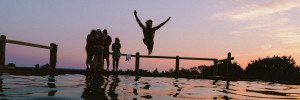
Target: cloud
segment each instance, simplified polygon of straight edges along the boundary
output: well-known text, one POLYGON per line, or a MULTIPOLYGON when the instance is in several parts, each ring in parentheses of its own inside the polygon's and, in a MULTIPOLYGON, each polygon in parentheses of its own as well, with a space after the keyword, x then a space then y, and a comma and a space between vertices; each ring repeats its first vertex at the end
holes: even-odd
POLYGON ((264 44, 266 45, 261 45, 261 47, 264 51, 265 50, 272 48, 272 45, 268 44, 264 44))
POLYGON ((219 13, 213 16, 221 17, 224 18, 224 17, 228 18, 232 20, 247 20, 259 17, 266 16, 278 13, 285 12, 290 10, 295 9, 300 7, 300 0, 271 0, 271 2, 257 3, 258 2, 251 3, 253 4, 242 5, 229 12, 219 13))
POLYGON ((244 28, 247 29, 251 30, 254 29, 264 29, 269 28, 280 27, 285 25, 288 24, 289 20, 288 18, 277 18, 277 19, 270 17, 268 17, 264 19, 260 19, 252 22, 251 25, 250 25, 244 28))
POLYGON ((260 35, 266 34, 270 34, 275 32, 273 31, 278 31, 278 29, 283 29, 281 28, 287 29, 285 28, 291 27, 290 22, 291 21, 287 18, 281 18, 265 17, 267 18, 257 19, 253 20, 243 24, 243 25, 236 26, 240 28, 237 28, 233 31, 229 33, 230 35, 237 36, 241 36, 245 34, 262 34, 260 35))
POLYGON ((274 35, 271 35, 271 36, 279 39, 282 43, 289 44, 293 44, 297 45, 300 44, 300 26, 299 28, 297 27, 293 28, 290 28, 278 30, 274 30, 274 35))

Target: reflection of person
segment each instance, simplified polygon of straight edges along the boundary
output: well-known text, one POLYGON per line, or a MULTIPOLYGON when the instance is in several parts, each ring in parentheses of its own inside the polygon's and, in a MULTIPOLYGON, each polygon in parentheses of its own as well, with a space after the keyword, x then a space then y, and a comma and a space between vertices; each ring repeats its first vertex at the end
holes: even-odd
POLYGON ((121 53, 120 52, 121 46, 119 38, 115 38, 115 43, 112 44, 113 58, 113 70, 117 71, 118 69, 119 64, 119 60, 121 53))
POLYGON ((136 19, 139 25, 142 29, 143 31, 144 37, 143 41, 144 43, 147 47, 148 51, 148 55, 150 55, 151 54, 153 49, 154 42, 153 38, 154 40, 155 31, 157 30, 170 20, 171 17, 170 16, 167 20, 155 27, 152 27, 152 20, 148 20, 145 22, 146 26, 143 25, 137 15, 137 13, 135 9, 134 14, 136 19))
MULTIPOLYGON (((104 28, 103 33, 105 37, 104 47, 103 58, 104 59, 106 59, 107 66, 107 70, 109 70, 109 62, 110 64, 109 59, 109 47, 111 44, 112 40, 110 36, 108 34, 107 30, 105 29, 104 28)), ((103 63, 104 65, 104 62, 103 63)))
POLYGON ((93 45, 94 49, 94 54, 95 52, 93 60, 94 64, 95 65, 93 65, 96 70, 103 70, 103 56, 104 46, 104 42, 105 38, 102 32, 101 31, 100 29, 98 32, 97 30, 97 35, 95 36, 94 47, 93 45))
POLYGON ((106 93, 106 89, 103 87, 102 87, 105 81, 103 76, 99 74, 92 73, 88 73, 87 75, 86 73, 86 77, 85 80, 86 86, 83 91, 81 98, 88 100, 92 100, 97 98, 101 98, 101 100, 108 100, 108 98, 105 93, 106 93))
POLYGON ((118 100, 118 94, 116 93, 116 89, 118 85, 118 84, 120 81, 120 79, 119 79, 117 74, 112 76, 112 80, 113 80, 109 86, 109 91, 108 89, 107 95, 113 100, 118 100))
POLYGON ((94 43, 94 39, 96 35, 96 30, 92 30, 88 36, 87 36, 85 49, 86 49, 87 56, 86 61, 86 66, 88 70, 92 65, 92 59, 94 55, 93 47, 94 43))
POLYGON ((2 73, 0 73, 0 92, 3 92, 3 84, 2 86, 3 82, 2 73))

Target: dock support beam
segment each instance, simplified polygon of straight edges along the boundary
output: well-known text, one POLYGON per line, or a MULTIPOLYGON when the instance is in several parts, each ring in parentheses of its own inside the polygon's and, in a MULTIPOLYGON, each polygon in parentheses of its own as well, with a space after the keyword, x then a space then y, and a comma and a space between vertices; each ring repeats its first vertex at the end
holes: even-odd
POLYGON ((231 55, 231 52, 229 52, 228 51, 227 58, 230 63, 232 59, 231 55))
POLYGON ((6 36, 5 35, 1 35, 0 44, 0 68, 4 68, 5 64, 5 57, 6 43, 6 36))
POLYGON ((51 47, 50 50, 50 68, 52 69, 56 69, 57 57, 57 49, 58 45, 53 43, 51 43, 50 46, 51 47))
POLYGON ((231 52, 228 52, 227 56, 227 60, 225 61, 227 68, 226 67, 227 71, 226 75, 229 76, 230 74, 230 72, 228 72, 232 70, 228 68, 231 68, 229 66, 231 65, 229 65, 231 62, 231 52))
POLYGON ((135 62, 136 60, 135 65, 135 72, 137 76, 139 69, 140 56, 140 53, 138 51, 136 54, 135 62))
POLYGON ((176 56, 176 65, 175 72, 177 78, 179 75, 179 56, 176 56))
POLYGON ((215 67, 213 72, 214 76, 218 76, 218 60, 216 60, 212 63, 214 63, 214 67, 215 67))

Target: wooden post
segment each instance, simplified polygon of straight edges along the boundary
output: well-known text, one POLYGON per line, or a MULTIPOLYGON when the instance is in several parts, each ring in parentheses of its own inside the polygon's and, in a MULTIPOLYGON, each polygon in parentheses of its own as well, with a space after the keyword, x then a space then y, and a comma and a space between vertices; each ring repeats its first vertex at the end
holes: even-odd
POLYGON ((228 52, 227 58, 230 63, 231 61, 231 52, 228 52))
POLYGON ((215 66, 214 73, 213 71, 214 76, 218 76, 218 60, 216 60, 212 63, 214 63, 214 68, 215 66))
POLYGON ((228 68, 230 68, 229 65, 231 62, 231 52, 228 52, 227 56, 227 60, 225 61, 227 68, 226 67, 227 71, 226 74, 228 77, 230 73, 228 72, 232 70, 228 68))
POLYGON ((2 69, 5 65, 5 57, 6 43, 6 36, 5 35, 1 35, 0 44, 0 67, 2 67, 2 69))
POLYGON ((135 65, 135 73, 138 74, 139 69, 140 55, 138 51, 136 54, 135 62, 136 60, 135 65))
POLYGON ((52 69, 56 69, 57 57, 57 49, 58 45, 53 43, 51 43, 50 46, 51 47, 50 50, 50 68, 52 69))
POLYGON ((179 75, 179 56, 176 56, 176 65, 175 72, 177 78, 179 75))

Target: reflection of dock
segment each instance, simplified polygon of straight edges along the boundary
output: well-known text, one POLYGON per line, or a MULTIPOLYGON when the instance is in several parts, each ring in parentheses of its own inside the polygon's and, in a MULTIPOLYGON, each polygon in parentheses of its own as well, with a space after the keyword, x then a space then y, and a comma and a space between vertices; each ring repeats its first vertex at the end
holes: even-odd
MULTIPOLYGON (((0 73, 7 73, 11 75, 28 75, 43 76, 48 75, 52 73, 51 70, 45 69, 38 69, 27 67, 17 67, 14 69, 4 69, 0 70, 0 73)), ((199 79, 204 79, 221 80, 238 80, 238 79, 226 77, 216 76, 212 76, 194 75, 180 75, 182 76, 178 76, 178 78, 182 78, 199 79)), ((85 75, 88 71, 87 71, 83 69, 61 69, 57 68, 56 71, 56 75, 71 74, 81 74, 85 75)), ((134 73, 118 72, 108 71, 104 71, 100 73, 103 75, 117 75, 115 74, 122 75, 126 75, 135 76, 135 74, 134 73)), ((145 75, 139 74, 139 76, 148 77, 155 77, 152 75, 145 75)), ((169 76, 154 76, 157 77, 176 77, 171 75, 169 76)))
MULTIPOLYGON (((17 67, 14 69, 2 69, 1 68, 0 73, 8 73, 12 75, 30 75, 43 76, 53 74, 53 71, 49 69, 38 69, 31 67, 17 67)), ((85 74, 86 71, 81 69, 59 69, 59 68, 55 70, 55 74, 57 75, 66 74, 85 74)))
MULTIPOLYGON (((236 78, 231 77, 213 76, 195 75, 181 75, 177 77, 179 78, 198 79, 205 79, 214 80, 233 81, 259 81, 270 82, 286 84, 300 85, 300 82, 281 81, 263 80, 254 79, 236 78)), ((1 68, 0 73, 7 73, 11 75, 30 75, 41 76, 45 76, 53 73, 50 72, 52 71, 43 70, 45 69, 38 69, 26 67, 16 67, 16 69, 2 69, 1 68)), ((87 71, 83 69, 62 69, 58 68, 57 70, 56 68, 56 75, 73 74, 79 74, 86 75, 88 71, 87 71)), ((105 71, 100 73, 102 74, 100 75, 126 75, 133 76, 137 75, 134 73, 118 72, 108 71, 110 72, 105 71)), ((147 75, 139 74, 139 76, 144 77, 167 77, 171 78, 176 77, 175 75, 161 76, 154 75, 156 76, 151 75, 147 75)))

